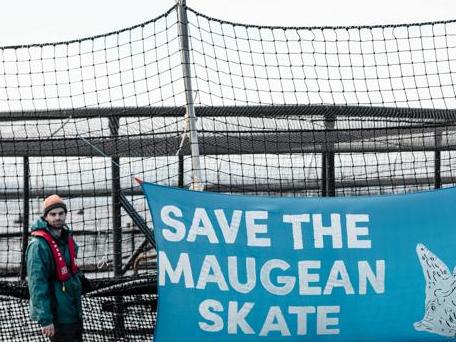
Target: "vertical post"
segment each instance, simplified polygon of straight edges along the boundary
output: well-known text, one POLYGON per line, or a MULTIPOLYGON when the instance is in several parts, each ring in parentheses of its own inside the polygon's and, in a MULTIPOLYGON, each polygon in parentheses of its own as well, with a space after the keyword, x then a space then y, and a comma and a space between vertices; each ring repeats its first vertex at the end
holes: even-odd
POLYGON ((190 138, 192 169, 192 183, 191 187, 195 190, 203 190, 204 186, 202 181, 201 172, 199 148, 198 139, 195 110, 194 108, 192 84, 191 79, 192 78, 190 64, 189 38, 188 23, 186 8, 186 0, 177 0, 177 10, 179 25, 179 36, 181 55, 181 61, 183 73, 186 101, 186 118, 189 130, 190 138))
MULTIPOLYGON (((121 212, 120 189, 120 169, 119 164, 120 158, 116 155, 111 156, 111 163, 112 181, 111 186, 112 192, 111 196, 112 198, 112 206, 111 210, 112 214, 113 244, 113 266, 114 276, 117 277, 121 275, 122 263, 122 243, 121 220, 121 212)), ((109 120, 109 126, 111 135, 114 139, 118 137, 119 125, 119 117, 111 117, 109 120)))
MULTIPOLYGON (((117 149, 116 147, 115 153, 111 158, 111 174, 112 178, 111 185, 111 203, 113 238, 113 267, 114 277, 117 278, 122 276, 122 242, 121 219, 121 199, 120 176, 120 159, 118 156, 117 149)), ((125 324, 123 312, 123 298, 119 296, 115 296, 114 300, 115 304, 114 322, 115 330, 114 328, 116 338, 122 338, 125 333, 125 324)), ((109 117, 109 125, 111 136, 113 137, 113 141, 117 141, 119 130, 119 117, 109 117)))
POLYGON ((130 229, 131 253, 134 253, 135 249, 135 230, 131 223, 127 223, 127 227, 130 229))
POLYGON ((441 174, 441 153, 440 149, 442 141, 442 132, 441 128, 436 128, 435 135, 435 141, 434 162, 434 189, 438 189, 442 187, 441 174))
POLYGON ((179 188, 183 188, 184 186, 184 158, 182 154, 179 154, 178 157, 178 186, 179 188))
POLYGON ((112 202, 112 209, 111 207, 112 217, 113 241, 113 266, 114 276, 116 277, 120 275, 121 268, 122 264, 122 246, 121 217, 121 211, 119 194, 120 192, 120 180, 119 159, 118 157, 114 157, 111 159, 112 179, 112 185, 111 183, 112 192, 111 196, 112 202))
POLYGON ((327 197, 327 152, 322 152, 321 163, 321 189, 320 187, 322 197, 327 197))
POLYGON ((335 195, 335 156, 334 152, 331 152, 327 153, 327 166, 326 170, 327 188, 327 196, 332 197, 336 196, 335 195))
POLYGON ((25 280, 26 276, 26 262, 25 253, 27 248, 29 236, 29 228, 30 206, 30 176, 29 157, 23 157, 23 198, 22 237, 21 265, 20 276, 21 280, 25 280))
POLYGON ((324 196, 335 197, 335 166, 334 141, 328 140, 328 135, 330 140, 334 136, 333 131, 335 127, 336 118, 334 114, 325 115, 325 123, 326 137, 325 141, 326 151, 322 156, 324 160, 322 167, 322 172, 324 171, 323 181, 325 188, 324 196))

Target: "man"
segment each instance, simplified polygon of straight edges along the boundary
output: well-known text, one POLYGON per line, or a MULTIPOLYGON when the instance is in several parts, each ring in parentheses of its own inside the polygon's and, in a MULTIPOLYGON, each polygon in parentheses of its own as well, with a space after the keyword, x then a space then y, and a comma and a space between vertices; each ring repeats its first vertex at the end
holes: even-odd
POLYGON ((39 323, 42 333, 54 342, 75 342, 82 341, 82 317, 81 296, 82 292, 81 275, 75 262, 77 247, 69 230, 65 223, 67 211, 66 205, 58 195, 51 195, 44 200, 43 216, 38 219, 32 226, 32 238, 28 246, 26 254, 27 258, 27 272, 30 297, 30 311, 31 319, 39 323))

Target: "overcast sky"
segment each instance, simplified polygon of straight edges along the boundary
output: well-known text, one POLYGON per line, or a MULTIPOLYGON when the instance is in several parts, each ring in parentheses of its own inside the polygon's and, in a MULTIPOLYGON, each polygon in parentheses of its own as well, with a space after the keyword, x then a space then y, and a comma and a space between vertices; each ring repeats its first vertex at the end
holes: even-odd
MULTIPOLYGON (((187 5, 200 12, 212 17, 242 23, 265 25, 294 26, 324 26, 390 24, 456 19, 456 0, 450 0, 291 0, 188 0, 187 5)), ((2 3, 3 7, 0 13, 0 46, 62 41, 87 37, 125 28, 156 17, 175 4, 175 0, 83 0, 73 1, 51 0, 10 0, 2 3)))

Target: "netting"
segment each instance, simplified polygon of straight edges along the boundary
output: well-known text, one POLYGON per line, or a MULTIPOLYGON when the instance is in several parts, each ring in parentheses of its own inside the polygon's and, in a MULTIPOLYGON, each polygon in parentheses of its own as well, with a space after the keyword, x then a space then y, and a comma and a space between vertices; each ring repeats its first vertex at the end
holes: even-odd
POLYGON ((143 195, 132 178, 137 177, 163 185, 187 187, 194 183, 196 173, 207 191, 287 196, 340 196, 399 193, 450 186, 455 184, 456 25, 454 21, 394 26, 315 28, 261 27, 224 22, 177 5, 161 16, 143 24, 117 32, 69 42, 0 48, 0 204, 2 215, 0 227, 0 337, 5 341, 45 340, 28 317, 28 298, 23 260, 31 223, 41 214, 41 202, 44 196, 57 192, 68 201, 68 221, 80 246, 79 263, 93 285, 93 290, 84 296, 84 341, 146 340, 151 338, 156 317, 155 256, 150 230, 152 225, 143 195), (196 131, 192 131, 193 118, 188 112, 194 109, 197 118, 196 131), (197 143, 199 155, 191 148, 197 143), (196 132, 197 142, 190 138, 196 132))

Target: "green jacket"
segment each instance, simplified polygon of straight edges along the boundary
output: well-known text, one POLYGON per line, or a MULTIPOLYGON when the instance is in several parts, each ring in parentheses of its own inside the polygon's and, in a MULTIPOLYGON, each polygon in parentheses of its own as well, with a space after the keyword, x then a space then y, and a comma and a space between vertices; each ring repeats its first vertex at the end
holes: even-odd
MULTIPOLYGON (((46 326, 52 323, 57 324, 64 324, 75 323, 82 320, 82 307, 81 302, 82 286, 79 272, 63 283, 57 280, 56 268, 52 252, 46 240, 40 237, 32 237, 26 252, 28 284, 30 296, 30 311, 31 319, 38 322, 42 326, 46 326)), ((59 248, 65 258, 67 265, 70 265, 70 256, 67 242, 67 238, 70 233, 67 229, 63 229, 61 237, 56 236, 43 218, 41 218, 32 225, 32 231, 42 229, 48 230, 57 242, 59 248)))

